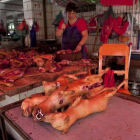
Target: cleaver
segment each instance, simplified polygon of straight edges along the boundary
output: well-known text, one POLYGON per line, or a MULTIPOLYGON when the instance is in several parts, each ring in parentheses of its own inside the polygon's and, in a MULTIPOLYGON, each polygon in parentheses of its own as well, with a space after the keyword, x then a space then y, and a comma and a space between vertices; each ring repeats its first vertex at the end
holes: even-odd
POLYGON ((68 24, 68 21, 67 12, 64 12, 63 16, 64 20, 64 24, 68 24))

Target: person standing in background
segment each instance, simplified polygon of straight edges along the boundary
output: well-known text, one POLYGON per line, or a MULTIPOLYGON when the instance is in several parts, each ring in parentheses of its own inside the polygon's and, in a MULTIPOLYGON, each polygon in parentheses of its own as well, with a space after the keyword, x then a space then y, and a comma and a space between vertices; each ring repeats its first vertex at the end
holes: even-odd
POLYGON ((1 23, 0 24, 0 42, 1 40, 1 36, 6 36, 6 31, 1 23))
POLYGON ((87 50, 85 44, 86 41, 88 37, 88 31, 86 23, 84 19, 82 18, 78 18, 76 15, 77 11, 76 6, 75 4, 70 2, 70 3, 67 4, 66 9, 68 21, 68 24, 66 24, 64 23, 64 19, 61 20, 58 27, 56 31, 56 35, 57 37, 61 37, 62 35, 62 49, 66 49, 65 50, 69 49, 75 52, 77 52, 81 51, 82 53, 82 58, 86 59, 87 57, 87 50))

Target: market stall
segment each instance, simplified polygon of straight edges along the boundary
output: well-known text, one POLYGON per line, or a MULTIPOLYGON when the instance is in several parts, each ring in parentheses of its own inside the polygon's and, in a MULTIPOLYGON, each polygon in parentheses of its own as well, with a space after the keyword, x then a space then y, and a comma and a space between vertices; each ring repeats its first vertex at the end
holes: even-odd
MULTIPOLYGON (((140 138, 138 130, 140 129, 138 118, 140 114, 139 109, 140 100, 138 98, 128 95, 118 93, 118 90, 125 84, 124 88, 128 90, 128 81, 129 63, 131 55, 131 44, 130 47, 130 53, 128 46, 120 44, 115 45, 112 53, 110 48, 114 45, 103 45, 104 46, 110 46, 109 50, 99 51, 99 58, 96 62, 90 59, 82 59, 82 52, 75 52, 75 48, 72 50, 68 49, 62 50, 60 43, 56 43, 58 39, 40 39, 38 47, 32 48, 26 48, 19 51, 15 50, 10 52, 0 51, 0 56, 6 61, 2 61, 1 67, 5 67, 4 71, 8 68, 14 70, 10 73, 1 71, 0 75, 1 79, 0 90, 0 101, 4 100, 6 96, 11 97, 38 87, 43 86, 43 93, 35 93, 29 97, 19 101, 0 108, 0 121, 3 139, 7 139, 5 124, 7 121, 13 129, 24 139, 43 140, 48 139, 52 140, 59 139, 69 139, 67 140, 75 139, 79 140, 94 139, 108 139, 119 140, 124 139, 133 140, 139 140, 140 138), (121 56, 125 56, 124 63, 125 67, 125 71, 115 71, 108 69, 110 68, 104 69, 105 65, 101 64, 103 60, 102 55, 119 56, 121 52, 121 56), (123 82, 119 85, 115 86, 114 73, 123 74, 125 75, 125 82, 123 82), (86 74, 77 78, 73 73, 86 72, 86 74), (110 73, 108 79, 107 83, 104 82, 106 73, 110 73), (91 75, 91 68, 95 71, 93 75, 91 75), (98 67, 99 63, 99 70, 97 75, 96 70, 98 67), (65 135, 60 135, 59 129, 65 135), (47 44, 52 41, 56 42, 53 44, 47 44), (116 47, 122 47, 120 50, 116 47), (66 79, 71 77, 70 81, 66 79), (27 52, 28 49, 32 51, 27 52), (50 89, 50 87, 55 89, 50 89), (129 109, 125 108, 129 107, 129 109)), ((110 19, 106 18, 105 26, 97 28, 97 33, 101 28, 101 41, 106 44, 110 33, 117 30, 121 34, 123 27, 117 24, 118 20, 113 17, 110 19), (106 38, 106 28, 109 27, 109 33, 106 38)), ((94 0, 94 2, 89 0, 76 1, 72 0, 78 7, 78 12, 90 12, 99 1, 94 0)), ((125 5, 125 1, 109 1, 101 0, 100 3, 106 5, 125 5)), ((60 1, 52 0, 49 2, 64 7, 67 5, 68 1, 60 1)), ((127 1, 127 5, 134 5, 137 1, 127 1)), ((131 28, 130 42, 133 43, 132 39, 133 29, 131 28)), ((132 19, 132 28, 133 26, 133 17, 132 19)), ((125 30, 128 26, 128 21, 125 30)), ((84 45, 78 44, 79 45, 84 47, 84 45)), ((121 21, 124 18, 120 18, 121 21)), ((109 12, 110 6, 108 10, 109 12)))

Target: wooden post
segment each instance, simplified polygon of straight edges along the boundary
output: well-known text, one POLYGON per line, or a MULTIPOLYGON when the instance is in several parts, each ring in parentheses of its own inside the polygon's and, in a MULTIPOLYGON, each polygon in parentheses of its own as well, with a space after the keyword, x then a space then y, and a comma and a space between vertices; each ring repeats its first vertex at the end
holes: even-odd
POLYGON ((44 17, 44 29, 45 35, 45 39, 47 39, 47 28, 46 15, 46 0, 43 0, 43 11, 44 15, 43 13, 44 17))

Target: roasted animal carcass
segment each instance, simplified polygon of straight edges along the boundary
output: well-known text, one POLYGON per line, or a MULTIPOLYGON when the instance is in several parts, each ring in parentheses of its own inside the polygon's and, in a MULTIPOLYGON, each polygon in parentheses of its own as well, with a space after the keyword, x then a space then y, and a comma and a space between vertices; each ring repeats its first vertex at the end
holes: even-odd
POLYGON ((20 61, 16 59, 10 59, 10 64, 12 69, 16 68, 20 68, 23 67, 23 62, 20 61))
MULTIPOLYGON (((33 60, 40 69, 46 66, 44 66, 47 60, 49 60, 51 61, 54 60, 55 56, 53 54, 46 54, 46 55, 37 55, 37 56, 33 57, 33 60), (40 68, 40 67, 42 67, 40 68)), ((43 72, 44 72, 44 71, 43 72)))
POLYGON ((67 85, 67 84, 71 83, 76 80, 78 80, 78 77, 76 76, 83 75, 87 74, 87 72, 78 72, 80 73, 70 74, 64 74, 61 76, 59 76, 55 82, 48 82, 44 81, 42 82, 44 91, 46 95, 49 95, 55 91, 56 89, 61 88, 61 90, 62 90, 66 89, 67 85))
MULTIPOLYGON (((43 121, 50 123, 56 129, 62 131, 62 134, 66 133, 69 129, 72 124, 78 119, 85 117, 91 114, 91 113, 95 113, 100 112, 106 110, 108 102, 108 101, 116 92, 124 83, 122 83, 116 88, 111 88, 111 90, 107 90, 103 92, 102 92, 98 95, 93 97, 90 99, 82 99, 79 96, 77 99, 70 107, 65 111, 67 112, 54 113, 50 113, 46 114, 43 118, 43 121), (78 101, 80 103, 74 103, 78 101), (80 100, 78 99, 80 98, 80 100)), ((92 93, 92 94, 94 95, 93 91, 92 93)))
POLYGON ((33 61, 35 62, 38 67, 43 67, 43 66, 45 62, 42 58, 38 57, 33 57, 33 61))
POLYGON ((57 71, 57 67, 54 62, 55 61, 50 60, 46 60, 43 66, 41 67, 39 67, 39 71, 42 72, 49 72, 53 73, 53 72, 57 71))
POLYGON ((14 58, 16 57, 14 52, 10 51, 7 51, 3 49, 0 49, 0 58, 4 59, 5 58, 9 59, 14 58))
POLYGON ((60 69, 62 66, 68 65, 72 65, 72 61, 66 60, 62 60, 62 61, 57 63, 57 65, 60 69))
POLYGON ((29 97, 28 97, 23 101, 21 105, 21 109, 23 110, 23 116, 27 116, 26 117, 31 115, 33 110, 35 106, 36 105, 37 105, 46 100, 48 98, 47 94, 46 96, 44 92, 42 93, 38 93, 34 94, 29 97))
POLYGON ((49 60, 54 60, 55 59, 55 55, 53 54, 47 54, 43 55, 43 54, 38 57, 49 60))
POLYGON ((31 58, 40 54, 35 50, 29 50, 31 51, 27 51, 26 54, 31 58))
POLYGON ((39 117, 36 118, 37 115, 38 117, 40 113, 44 115, 51 112, 55 112, 56 110, 65 106, 72 103, 77 97, 77 96, 82 95, 86 93, 88 94, 89 93, 92 91, 96 93, 96 92, 101 85, 102 79, 102 77, 101 77, 104 73, 105 72, 109 70, 107 68, 102 74, 98 75, 91 75, 79 80, 77 80, 67 85, 67 86, 66 90, 63 91, 60 89, 55 90, 49 97, 49 98, 40 104, 35 107, 33 113, 32 112, 35 121, 40 120, 42 119, 42 115, 39 119, 39 117))

